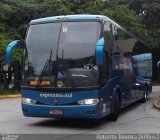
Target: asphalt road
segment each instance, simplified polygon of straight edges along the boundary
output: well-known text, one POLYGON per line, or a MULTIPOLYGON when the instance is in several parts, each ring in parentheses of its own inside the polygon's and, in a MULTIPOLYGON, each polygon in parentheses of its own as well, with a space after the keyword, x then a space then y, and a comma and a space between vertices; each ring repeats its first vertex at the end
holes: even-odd
POLYGON ((106 134, 127 133, 131 133, 129 134, 138 133, 160 133, 160 111, 153 108, 153 102, 158 98, 160 98, 160 87, 156 86, 157 87, 153 87, 153 91, 151 95, 147 97, 149 98, 148 99, 146 103, 136 103, 122 110, 118 119, 116 122, 112 122, 107 120, 84 120, 62 119, 58 119, 36 118, 32 118, 24 117, 21 111, 21 105, 20 100, 19 98, 15 99, 0 99, 0 134, 56 134, 62 134, 57 136, 58 138, 65 137, 64 133, 69 135, 74 134, 78 135, 81 134, 106 134))

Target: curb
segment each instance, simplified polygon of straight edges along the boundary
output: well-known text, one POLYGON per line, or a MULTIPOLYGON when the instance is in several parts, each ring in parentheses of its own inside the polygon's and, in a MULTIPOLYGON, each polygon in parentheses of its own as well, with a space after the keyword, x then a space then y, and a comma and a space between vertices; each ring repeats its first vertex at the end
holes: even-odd
POLYGON ((21 97, 21 94, 16 94, 18 95, 0 95, 0 99, 9 98, 17 98, 21 97))
POLYGON ((160 100, 156 100, 158 101, 155 101, 153 105, 155 108, 160 110, 160 100), (159 104, 158 105, 158 103, 159 103, 159 104))

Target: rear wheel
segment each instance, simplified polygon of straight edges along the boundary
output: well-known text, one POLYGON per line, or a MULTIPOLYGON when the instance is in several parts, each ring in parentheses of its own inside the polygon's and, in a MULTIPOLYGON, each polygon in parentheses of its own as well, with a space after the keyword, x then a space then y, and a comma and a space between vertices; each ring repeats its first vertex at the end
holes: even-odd
POLYGON ((142 103, 145 103, 147 99, 147 95, 148 91, 146 86, 145 85, 144 89, 143 93, 144 91, 143 96, 143 98, 141 100, 142 103))
POLYGON ((120 109, 120 101, 119 96, 117 93, 114 98, 114 108, 112 113, 110 114, 109 119, 112 121, 116 121, 119 115, 120 109))

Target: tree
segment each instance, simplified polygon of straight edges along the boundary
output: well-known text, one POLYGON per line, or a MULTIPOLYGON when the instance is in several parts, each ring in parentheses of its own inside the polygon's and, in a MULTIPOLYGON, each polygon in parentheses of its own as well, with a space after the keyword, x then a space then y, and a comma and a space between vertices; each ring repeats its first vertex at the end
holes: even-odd
POLYGON ((130 8, 133 9, 142 20, 142 23, 146 25, 146 26, 149 31, 150 44, 155 47, 160 47, 160 41, 159 37, 160 31, 160 4, 159 0, 126 0, 124 1, 128 3, 130 8))
POLYGON ((61 0, 45 0, 43 1, 42 1, 40 6, 39 9, 40 7, 39 14, 40 12, 39 17, 43 18, 42 17, 54 16, 61 15, 65 15, 69 13, 70 13, 69 9, 63 4, 61 0))
POLYGON ((11 16, 12 9, 11 6, 6 3, 5 4, 2 0, 2 2, 0 2, 0 32, 5 32, 8 26, 7 27, 6 21, 8 21, 11 16))

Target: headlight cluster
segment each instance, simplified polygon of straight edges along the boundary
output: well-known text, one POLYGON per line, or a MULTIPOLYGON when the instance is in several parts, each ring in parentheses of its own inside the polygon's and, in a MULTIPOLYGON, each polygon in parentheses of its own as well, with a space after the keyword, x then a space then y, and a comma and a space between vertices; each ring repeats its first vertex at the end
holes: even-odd
MULTIPOLYGON (((86 105, 97 104, 99 101, 99 99, 83 99, 85 100, 81 100, 77 102, 78 104, 82 105, 86 105)), ((29 98, 22 97, 21 100, 22 103, 35 104, 37 103, 37 101, 29 98)))
POLYGON ((83 105, 97 104, 99 101, 99 99, 83 99, 85 100, 81 100, 77 102, 78 104, 83 105))
POLYGON ((28 98, 22 97, 21 100, 21 102, 26 103, 32 104, 36 104, 37 102, 38 101, 28 98))

